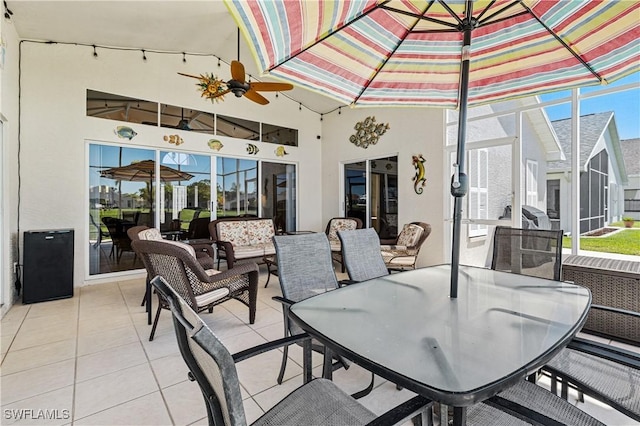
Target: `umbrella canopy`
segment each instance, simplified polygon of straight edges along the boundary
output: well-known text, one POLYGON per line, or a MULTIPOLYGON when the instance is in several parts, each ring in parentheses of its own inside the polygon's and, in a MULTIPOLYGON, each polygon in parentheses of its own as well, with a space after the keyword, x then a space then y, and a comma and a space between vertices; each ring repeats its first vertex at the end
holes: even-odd
POLYGON ((453 224, 451 298, 457 297, 457 288, 462 200, 467 191, 464 149, 468 106, 592 84, 602 84, 638 71, 640 67, 640 1, 500 0, 311 0, 224 0, 247 39, 262 71, 330 96, 347 104, 369 106, 379 105, 459 107, 459 122, 456 171, 452 179, 451 192, 455 198, 453 224))
MULTIPOLYGON (((129 165, 100 170, 100 177, 112 179, 119 181, 128 181, 145 182, 147 186, 150 209, 153 210, 153 204, 152 187, 153 181, 156 171, 156 163, 152 160, 142 160, 144 161, 133 162, 129 165)), ((195 176, 188 173, 177 170, 167 166, 160 165, 160 178, 162 182, 179 181, 187 181, 195 176)))
MULTIPOLYGON (((134 162, 125 166, 111 168, 100 171, 100 176, 106 178, 123 181, 142 181, 147 182, 152 181, 156 171, 155 161, 151 160, 142 160, 144 161, 134 162)), ((160 165, 160 178, 162 182, 173 181, 187 181, 195 176, 188 173, 177 170, 167 166, 160 165)))

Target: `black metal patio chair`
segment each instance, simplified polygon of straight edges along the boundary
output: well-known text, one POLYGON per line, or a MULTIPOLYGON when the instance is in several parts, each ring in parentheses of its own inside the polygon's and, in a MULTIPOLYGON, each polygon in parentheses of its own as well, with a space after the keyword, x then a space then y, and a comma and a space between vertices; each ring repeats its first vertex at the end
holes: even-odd
POLYGON ((294 342, 304 342, 306 371, 304 384, 292 392, 272 408, 264 413, 253 425, 325 425, 329 426, 358 425, 383 425, 400 424, 430 408, 431 401, 420 396, 416 396, 380 416, 375 414, 360 404, 330 381, 325 379, 311 379, 310 374, 311 353, 308 335, 303 334, 274 341, 232 355, 211 330, 199 317, 189 304, 174 291, 162 277, 155 277, 151 283, 168 303, 173 315, 174 325, 180 351, 190 371, 189 378, 197 382, 203 395, 207 411, 209 426, 243 426, 247 424, 237 371, 235 364, 249 358, 294 342))

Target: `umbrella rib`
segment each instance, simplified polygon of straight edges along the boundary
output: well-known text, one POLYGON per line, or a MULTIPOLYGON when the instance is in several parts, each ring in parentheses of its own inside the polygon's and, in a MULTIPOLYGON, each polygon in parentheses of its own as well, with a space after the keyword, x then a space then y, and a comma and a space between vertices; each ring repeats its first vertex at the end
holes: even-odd
POLYGON ((485 13, 495 4, 496 0, 492 0, 482 12, 478 15, 476 19, 479 21, 480 21, 485 13))
MULTIPOLYGON (((376 69, 371 77, 363 87, 359 94, 353 99, 353 104, 357 103, 357 102, 375 79, 377 76, 386 65, 390 59, 407 37, 417 25, 423 15, 429 11, 435 0, 431 0, 420 15, 415 14, 409 14, 416 19, 412 26, 408 29, 404 35, 396 45, 392 51, 387 55, 383 63, 376 69)), ((391 9, 386 8, 384 9, 389 10, 396 11, 391 9)))
POLYGON ((554 31, 549 27, 526 5, 521 3, 523 8, 525 8, 534 19, 544 27, 550 35, 551 35, 581 63, 592 74, 601 82, 603 81, 603 78, 570 46, 554 31))
POLYGON ((452 17, 458 21, 460 28, 462 28, 464 24, 463 23, 463 22, 451 8, 449 7, 447 3, 441 0, 439 0, 440 4, 445 8, 452 17))
POLYGON ((326 39, 338 33, 347 27, 358 21, 384 5, 392 0, 385 0, 381 3, 376 5, 362 14, 356 17, 352 20, 347 22, 331 31, 324 36, 316 40, 312 43, 304 48, 278 63, 275 64, 269 68, 268 68, 267 72, 270 72, 279 67, 315 46, 321 43, 326 39))
MULTIPOLYGON (((499 10, 493 13, 483 20, 481 21, 480 19, 485 12, 490 8, 488 6, 477 18, 478 22, 482 25, 490 23, 489 21, 494 17, 499 15, 516 5, 521 4, 520 0, 515 0, 515 1, 505 6, 499 10)), ((520 12, 519 14, 505 18, 507 19, 522 15, 520 12)), ((499 22, 504 19, 496 20, 495 22, 499 22)))

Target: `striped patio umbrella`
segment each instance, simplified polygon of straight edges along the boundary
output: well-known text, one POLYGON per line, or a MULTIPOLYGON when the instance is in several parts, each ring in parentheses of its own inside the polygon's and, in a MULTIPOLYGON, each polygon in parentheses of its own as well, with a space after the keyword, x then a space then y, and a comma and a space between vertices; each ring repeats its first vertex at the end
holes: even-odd
POLYGON ((633 0, 613 1, 549 0, 224 0, 248 42, 263 72, 356 106, 427 106, 459 109, 459 120, 456 173, 452 179, 451 192, 454 197, 451 297, 457 297, 457 284, 462 198, 467 192, 464 150, 468 106, 516 98, 592 84, 604 84, 640 70, 640 2, 633 0))

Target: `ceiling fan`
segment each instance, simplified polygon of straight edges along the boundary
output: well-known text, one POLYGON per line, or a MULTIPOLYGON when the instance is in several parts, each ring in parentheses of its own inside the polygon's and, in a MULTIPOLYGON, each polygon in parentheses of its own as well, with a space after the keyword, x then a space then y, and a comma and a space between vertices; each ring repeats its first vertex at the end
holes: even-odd
POLYGON ((197 84, 200 88, 201 96, 213 101, 220 99, 225 95, 231 92, 237 97, 245 97, 261 105, 265 105, 270 102, 258 92, 275 91, 284 91, 293 89, 293 85, 288 83, 268 82, 249 82, 245 80, 245 69, 242 63, 235 60, 231 62, 231 80, 225 81, 212 74, 203 74, 197 76, 181 73, 178 74, 200 80, 197 84))

